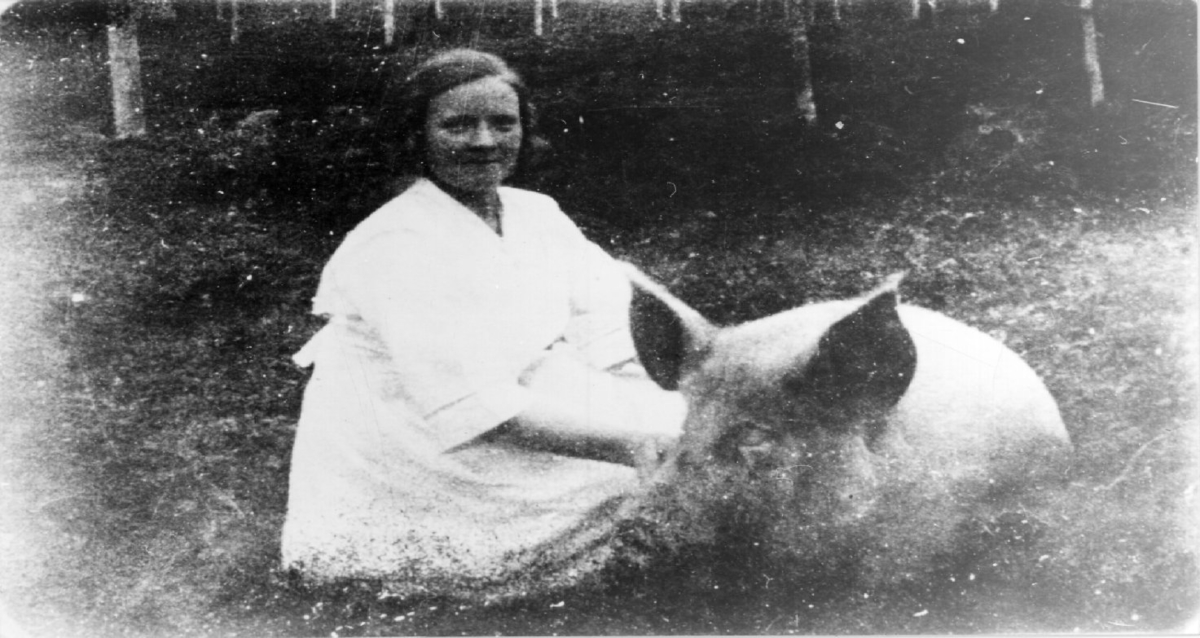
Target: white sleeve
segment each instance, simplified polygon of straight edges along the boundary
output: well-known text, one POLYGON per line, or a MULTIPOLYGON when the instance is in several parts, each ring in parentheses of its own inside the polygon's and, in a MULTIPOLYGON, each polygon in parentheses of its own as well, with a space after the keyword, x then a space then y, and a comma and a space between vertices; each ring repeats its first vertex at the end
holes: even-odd
POLYGON ((615 261, 597 245, 585 239, 580 232, 580 246, 573 254, 571 278, 572 313, 565 335, 567 341, 576 345, 591 364, 603 370, 637 358, 628 321, 632 294, 630 281, 615 261))
POLYGON ((364 243, 337 265, 334 285, 359 314, 363 322, 375 330, 389 352, 394 376, 390 383, 414 409, 423 416, 432 429, 430 433, 444 450, 459 445, 497 426, 526 409, 532 397, 517 382, 519 374, 527 362, 514 360, 512 353, 499 346, 489 328, 487 313, 480 311, 467 286, 460 285, 465 265, 455 263, 454 255, 437 254, 436 246, 425 250, 411 242, 396 242, 394 234, 384 234, 364 243))
POLYGON ((631 285, 623 269, 600 247, 586 238, 575 223, 566 216, 552 199, 545 198, 545 212, 541 224, 546 237, 554 243, 567 274, 570 303, 570 318, 563 336, 566 341, 576 347, 590 364, 601 369, 607 369, 637 358, 629 328, 629 310, 632 294, 631 285))

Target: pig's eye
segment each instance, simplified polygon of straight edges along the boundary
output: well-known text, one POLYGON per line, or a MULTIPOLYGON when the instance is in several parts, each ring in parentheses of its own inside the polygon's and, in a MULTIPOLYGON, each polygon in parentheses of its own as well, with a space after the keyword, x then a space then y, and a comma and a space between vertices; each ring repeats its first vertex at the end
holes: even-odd
POLYGON ((746 423, 741 426, 735 437, 736 444, 732 446, 735 453, 735 458, 745 467, 754 472, 769 467, 777 441, 777 433, 773 430, 755 423, 746 423))
POLYGON ((775 431, 752 420, 739 421, 722 436, 716 444, 714 450, 714 456, 719 460, 730 462, 745 462, 748 456, 758 457, 768 454, 774 447, 778 437, 775 431))
POLYGON ((769 428, 764 427, 756 423, 747 423, 740 426, 737 441, 738 446, 759 446, 768 444, 774 441, 775 437, 775 432, 769 428))

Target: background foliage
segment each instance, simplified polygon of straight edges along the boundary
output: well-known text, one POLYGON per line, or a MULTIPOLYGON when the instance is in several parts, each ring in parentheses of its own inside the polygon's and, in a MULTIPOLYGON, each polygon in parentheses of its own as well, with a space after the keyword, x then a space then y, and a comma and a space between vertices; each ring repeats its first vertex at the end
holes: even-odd
POLYGON ((177 1, 142 24, 143 67, 152 137, 134 142, 109 141, 102 10, 90 4, 20 3, 0 20, 5 191, 12 208, 6 303, 16 320, 5 344, 3 434, 7 550, 12 552, 2 592, 17 618, 47 635, 528 633, 852 633, 1147 630, 1169 628, 1196 611, 1196 286, 1195 282, 1196 116, 1195 4, 1101 1, 1098 18, 1110 102, 1088 108, 1076 14, 1064 3, 1010 0, 993 16, 983 6, 949 6, 932 24, 906 21, 903 6, 878 1, 847 4, 840 22, 821 10, 811 36, 820 126, 807 128, 792 113, 793 72, 779 4, 715 0, 687 4, 681 25, 655 22, 652 6, 623 2, 562 2, 562 18, 543 39, 531 37, 529 6, 498 1, 448 4, 447 20, 435 24, 423 8, 404 6, 400 41, 383 47, 378 16, 367 3, 343 2, 339 21, 329 22, 325 3, 247 3, 241 40, 233 46, 211 3, 177 1), (597 242, 648 270, 711 318, 725 323, 757 318, 807 301, 858 294, 892 271, 907 270, 906 298, 984 328, 1030 360, 1057 397, 1078 450, 1068 478, 1024 537, 984 527, 960 568, 972 577, 865 592, 846 585, 741 598, 655 584, 687 582, 687 568, 608 588, 499 608, 391 598, 376 584, 310 590, 276 570, 290 448, 305 374, 288 360, 320 324, 306 313, 321 267, 344 233, 395 191, 395 149, 387 135, 387 81, 431 51, 454 45, 476 46, 504 54, 534 86, 549 154, 521 183, 555 196, 597 242))

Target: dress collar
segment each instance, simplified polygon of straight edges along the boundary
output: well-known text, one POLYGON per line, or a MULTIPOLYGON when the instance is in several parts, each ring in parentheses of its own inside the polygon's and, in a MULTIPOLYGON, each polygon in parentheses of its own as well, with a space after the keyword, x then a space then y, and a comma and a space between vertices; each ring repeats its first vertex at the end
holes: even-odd
MULTIPOLYGON (((458 213, 469 215, 474 222, 481 225, 494 235, 503 236, 502 232, 497 234, 488 223, 439 184, 427 177, 420 177, 409 189, 413 194, 433 199, 439 209, 453 209, 458 213)), ((505 207, 505 187, 499 187, 498 192, 500 207, 496 213, 499 226, 503 229, 506 222, 505 207)))

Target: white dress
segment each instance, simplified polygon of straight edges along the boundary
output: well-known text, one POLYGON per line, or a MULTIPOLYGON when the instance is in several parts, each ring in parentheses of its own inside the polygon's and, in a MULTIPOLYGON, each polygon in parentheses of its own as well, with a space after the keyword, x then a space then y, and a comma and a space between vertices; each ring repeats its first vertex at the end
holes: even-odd
MULTIPOLYGON (((296 357, 301 365, 316 364, 305 393, 292 459, 287 516, 282 535, 282 562, 312 579, 365 578, 384 580, 396 594, 432 593, 483 599, 514 596, 576 582, 593 574, 606 557, 606 542, 620 511, 639 493, 636 472, 630 467, 527 450, 512 445, 469 443, 522 411, 531 399, 517 376, 550 346, 573 348, 596 367, 607 368, 635 358, 628 325, 629 283, 615 262, 582 234, 550 198, 527 191, 501 187, 503 237, 429 180, 421 180, 354 228, 324 268, 313 310, 330 321, 296 357)), ((656 390, 660 404, 646 413, 678 415, 679 395, 656 390)))

